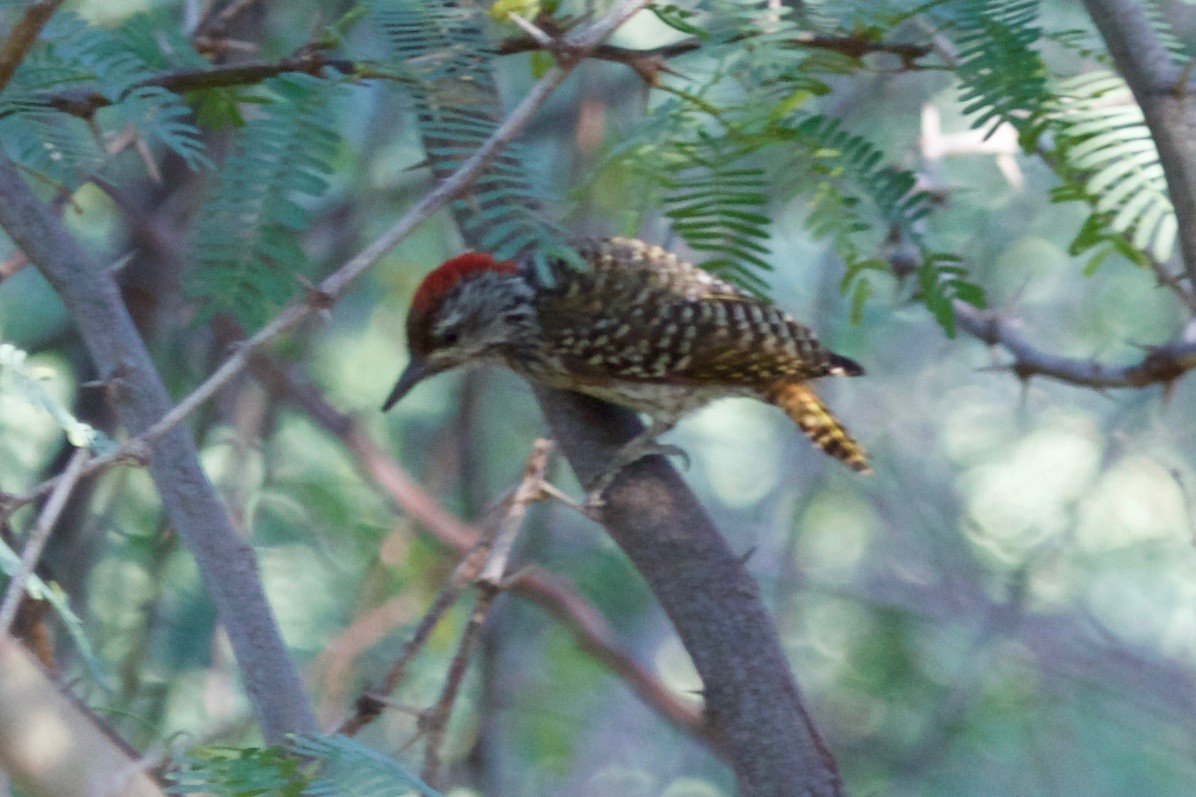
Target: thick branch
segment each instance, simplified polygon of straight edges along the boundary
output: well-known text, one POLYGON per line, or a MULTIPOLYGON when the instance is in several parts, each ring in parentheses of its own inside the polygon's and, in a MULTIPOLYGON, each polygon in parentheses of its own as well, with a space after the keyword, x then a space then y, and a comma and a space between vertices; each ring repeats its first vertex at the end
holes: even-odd
POLYGON ((1102 388, 1144 387, 1153 384, 1168 384, 1196 366, 1196 340, 1181 340, 1150 348, 1141 362, 1120 366, 1044 353, 1028 341, 1013 322, 992 311, 985 311, 956 300, 954 307, 958 326, 969 334, 991 345, 1004 347, 1015 358, 1009 369, 1022 378, 1041 375, 1079 386, 1102 388))
MULTIPOLYGON (((260 583, 253 551, 239 536, 213 488, 200 467, 194 441, 186 428, 175 426, 163 435, 149 453, 148 466, 169 518, 194 557, 234 649, 248 695, 268 740, 280 743, 288 732, 315 732, 317 728, 299 678, 276 627, 260 583)), ((73 318, 124 425, 135 435, 147 429, 171 410, 171 400, 126 309, 110 273, 92 259, 23 182, 11 160, 0 154, 0 225, 54 286, 73 318)))
MULTIPOLYGON (((742 794, 754 797, 827 797, 844 794, 835 763, 808 717, 770 617, 741 558, 732 551, 675 470, 660 457, 651 457, 624 470, 604 494, 603 525, 637 567, 672 621, 702 678, 709 730, 736 773, 742 794)), ((643 428, 631 412, 577 394, 540 390, 537 395, 555 437, 583 484, 602 471, 618 449, 643 428)))
POLYGON ((1150 129, 1157 148, 1177 217, 1179 242, 1190 285, 1196 286, 1196 105, 1188 95, 1187 81, 1190 71, 1177 65, 1158 37, 1141 0, 1085 0, 1085 4, 1119 70, 1129 85, 1150 129))

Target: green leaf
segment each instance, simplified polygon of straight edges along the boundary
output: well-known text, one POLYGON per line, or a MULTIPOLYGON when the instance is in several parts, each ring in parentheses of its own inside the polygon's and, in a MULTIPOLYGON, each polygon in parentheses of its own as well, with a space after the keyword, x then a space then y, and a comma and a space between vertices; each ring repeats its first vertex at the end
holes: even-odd
POLYGON ((314 215, 310 204, 298 204, 296 197, 316 199, 324 195, 339 141, 328 106, 340 84, 301 74, 289 74, 267 80, 262 87, 270 99, 258 116, 240 129, 214 187, 196 219, 194 256, 197 265, 187 290, 202 303, 197 321, 203 321, 220 312, 229 313, 248 329, 256 328, 297 290, 299 283, 295 275, 305 273, 307 262, 300 242, 314 215))
POLYGON ((866 278, 856 280, 854 288, 852 292, 851 302, 850 320, 857 325, 862 320, 864 304, 872 294, 871 284, 866 278))

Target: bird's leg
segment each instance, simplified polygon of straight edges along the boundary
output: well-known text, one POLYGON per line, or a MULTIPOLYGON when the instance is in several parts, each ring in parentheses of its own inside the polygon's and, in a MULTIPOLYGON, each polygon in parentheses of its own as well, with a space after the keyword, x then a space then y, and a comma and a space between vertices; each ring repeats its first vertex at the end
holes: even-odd
POLYGON ((685 469, 689 467, 690 461, 688 454, 677 446, 659 443, 656 438, 670 430, 676 423, 676 419, 662 419, 654 418, 648 427, 629 441, 617 451, 603 471, 589 481, 587 488, 588 494, 585 506, 591 510, 601 508, 604 504, 602 495, 622 469, 645 457, 654 455, 671 456, 676 455, 683 459, 685 469))

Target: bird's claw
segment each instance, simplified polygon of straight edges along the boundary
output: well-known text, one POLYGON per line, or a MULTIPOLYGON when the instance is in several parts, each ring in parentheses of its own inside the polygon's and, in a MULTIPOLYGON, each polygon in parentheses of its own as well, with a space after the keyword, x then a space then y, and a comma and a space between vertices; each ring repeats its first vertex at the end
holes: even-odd
POLYGON ((689 469, 691 462, 689 454, 678 446, 651 441, 634 445, 617 453, 605 469, 586 485, 587 499, 584 506, 588 511, 597 512, 607 505, 603 495, 623 469, 646 457, 657 455, 666 457, 675 456, 681 458, 683 469, 689 469))
POLYGON ((653 442, 647 446, 644 451, 640 454, 640 458, 653 455, 659 455, 665 457, 678 457, 681 461, 683 470, 688 470, 691 465, 691 459, 687 452, 678 446, 670 444, 665 444, 653 442))

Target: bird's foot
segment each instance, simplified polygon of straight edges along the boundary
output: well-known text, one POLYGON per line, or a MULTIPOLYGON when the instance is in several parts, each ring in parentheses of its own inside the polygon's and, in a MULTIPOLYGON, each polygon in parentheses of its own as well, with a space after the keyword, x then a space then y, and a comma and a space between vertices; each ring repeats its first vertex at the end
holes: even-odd
POLYGON ((691 461, 687 452, 675 445, 661 443, 653 439, 633 440, 616 453, 607 467, 587 484, 587 499, 584 505, 587 510, 593 513, 601 510, 606 504, 603 494, 623 469, 645 457, 657 455, 666 457, 675 456, 681 458, 684 469, 688 469, 691 461))
POLYGON ((647 446, 647 450, 642 453, 639 458, 654 455, 660 455, 666 457, 676 457, 680 459, 683 470, 688 470, 691 465, 691 458, 685 450, 676 445, 653 442, 647 446))

